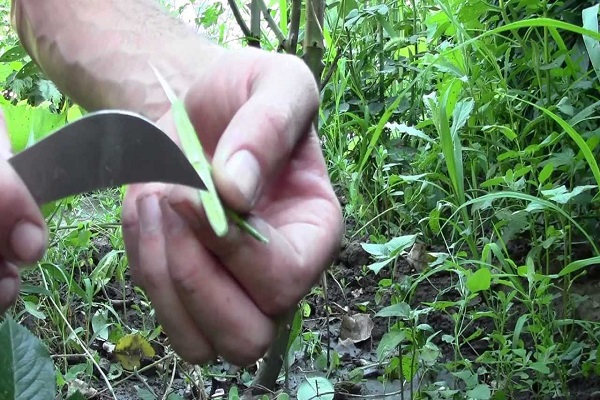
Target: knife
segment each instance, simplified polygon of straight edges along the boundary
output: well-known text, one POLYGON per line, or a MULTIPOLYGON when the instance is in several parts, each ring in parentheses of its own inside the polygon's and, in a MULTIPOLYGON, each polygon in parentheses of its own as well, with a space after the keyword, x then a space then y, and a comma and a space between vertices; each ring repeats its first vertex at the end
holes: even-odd
POLYGON ((118 110, 108 110, 90 113, 83 117, 58 129, 42 140, 12 157, 8 161, 22 179, 37 203, 41 205, 82 193, 137 183, 159 182, 183 185, 201 189, 207 189, 202 180, 185 155, 171 138, 152 122, 139 114, 118 110))

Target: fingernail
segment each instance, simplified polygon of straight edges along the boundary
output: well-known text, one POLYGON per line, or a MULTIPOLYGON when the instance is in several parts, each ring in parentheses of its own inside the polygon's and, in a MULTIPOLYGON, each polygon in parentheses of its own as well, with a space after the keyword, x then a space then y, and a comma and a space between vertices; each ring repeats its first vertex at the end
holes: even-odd
POLYGON ((147 233, 152 232, 156 230, 161 228, 162 222, 162 215, 158 199, 156 195, 149 195, 144 197, 140 201, 139 207, 140 223, 140 230, 147 233))
POLYGON ((10 242, 13 251, 20 260, 26 262, 33 262, 42 257, 46 247, 44 230, 39 226, 27 221, 20 221, 13 230, 10 237, 10 242))
POLYGON ((233 178, 242 194, 250 205, 254 205, 260 179, 260 167, 255 157, 248 150, 240 150, 229 159, 225 167, 228 174, 233 178))

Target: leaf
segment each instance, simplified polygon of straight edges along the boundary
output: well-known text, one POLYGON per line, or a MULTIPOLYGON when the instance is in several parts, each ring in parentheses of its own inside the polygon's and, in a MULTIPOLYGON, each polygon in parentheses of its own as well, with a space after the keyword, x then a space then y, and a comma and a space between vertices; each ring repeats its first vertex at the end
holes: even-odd
POLYGON ((397 317, 406 320, 410 318, 411 312, 411 308, 407 303, 401 302, 385 307, 375 314, 375 317, 397 317))
POLYGON ((57 103, 61 100, 63 95, 57 88, 52 81, 43 79, 36 82, 37 88, 41 97, 45 100, 51 101, 53 103, 57 103))
POLYGON ((0 374, 0 400, 40 400, 53 399, 56 394, 56 380, 54 366, 47 350, 40 340, 9 317, 0 326, 0 374))
POLYGON ((377 358, 379 362, 383 362, 387 356, 388 357, 391 352, 395 352, 399 344, 406 339, 406 334, 404 331, 396 330, 391 330, 383 335, 377 347, 376 354, 377 352, 377 358))
POLYGON ((415 242, 417 235, 406 235, 402 236, 396 237, 386 243, 386 247, 388 248, 391 255, 395 256, 412 246, 415 242))
POLYGON ((596 256, 591 258, 579 260, 570 263, 561 270, 558 275, 560 277, 571 274, 591 265, 596 265, 600 264, 600 256, 596 256))
POLYGON ((86 400, 82 393, 78 391, 77 391, 70 396, 69 396, 67 400, 86 400))
POLYGON ((340 328, 340 339, 343 340, 349 339, 354 343, 358 343, 371 338, 371 333, 374 327, 374 323, 368 314, 359 313, 352 315, 345 315, 343 316, 340 328))
POLYGON ((7 63, 21 60, 27 56, 27 52, 25 50, 21 45, 17 45, 5 51, 0 57, 0 62, 3 63, 7 63))
POLYGON ((388 258, 388 259, 381 261, 373 263, 367 266, 368 269, 372 271, 376 274, 378 274, 381 270, 383 268, 389 264, 395 259, 393 258, 388 258))
POLYGON ((308 378, 299 385, 297 393, 297 400, 334 400, 334 386, 328 379, 321 377, 312 377, 308 378))
POLYGON ((155 356, 155 351, 148 341, 138 334, 132 334, 122 337, 116 345, 113 353, 125 370, 133 370, 140 367, 140 362, 142 358, 151 358, 155 356))
POLYGON ((491 281, 492 275, 488 268, 482 267, 470 276, 467 280, 466 285, 468 289, 472 292, 477 292, 489 289, 491 285, 491 281))
POLYGON ((585 191, 597 188, 593 185, 576 186, 573 190, 569 192, 564 185, 562 186, 548 190, 543 190, 542 194, 548 198, 549 200, 554 201, 560 204, 565 204, 578 195, 585 191))
MULTIPOLYGON (((583 39, 591 62, 596 73, 597 79, 600 79, 600 41, 584 35, 583 39)), ((582 17, 583 27, 594 32, 598 33, 598 13, 599 5, 597 4, 587 8, 582 11, 582 17)))
POLYGON ((490 387, 486 384, 479 384, 472 389, 466 391, 466 396, 469 398, 476 400, 487 400, 491 398, 491 392, 490 387))
POLYGON ((386 127, 395 133, 404 133, 408 135, 420 138, 430 143, 435 143, 435 141, 430 137, 422 131, 411 126, 407 126, 405 123, 400 124, 394 123, 386 123, 386 127))
POLYGON ((453 111, 453 121, 451 129, 451 135, 456 136, 459 130, 465 125, 474 107, 474 101, 472 98, 468 98, 459 101, 453 111))
POLYGON ((538 180, 540 185, 544 183, 551 175, 554 169, 554 166, 552 162, 548 162, 542 169, 539 174, 538 176, 538 180))

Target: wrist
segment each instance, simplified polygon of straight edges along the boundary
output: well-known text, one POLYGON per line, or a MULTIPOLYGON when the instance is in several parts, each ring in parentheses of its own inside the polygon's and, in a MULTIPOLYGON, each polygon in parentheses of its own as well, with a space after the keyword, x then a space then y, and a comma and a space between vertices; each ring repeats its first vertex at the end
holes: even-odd
POLYGON ((66 3, 61 0, 12 0, 11 21, 21 40, 23 46, 48 77, 54 81, 58 88, 87 110, 117 108, 138 112, 154 120, 158 119, 169 107, 168 101, 150 65, 158 69, 178 95, 183 98, 189 85, 206 71, 225 49, 200 37, 182 23, 166 14, 154 1, 146 0, 109 0, 94 2, 75 0, 66 3))

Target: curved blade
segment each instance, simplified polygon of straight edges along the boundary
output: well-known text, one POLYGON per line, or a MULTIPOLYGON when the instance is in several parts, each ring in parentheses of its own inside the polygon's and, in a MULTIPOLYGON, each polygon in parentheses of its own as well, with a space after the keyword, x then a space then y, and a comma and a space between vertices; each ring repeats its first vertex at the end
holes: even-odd
POLYGON ((86 115, 80 119, 61 128, 36 144, 14 156, 9 161, 25 183, 38 204, 44 204, 70 196, 96 190, 136 183, 160 182, 184 185, 202 189, 206 188, 201 179, 178 146, 161 130, 154 124, 140 115, 123 111, 101 111, 86 115))

